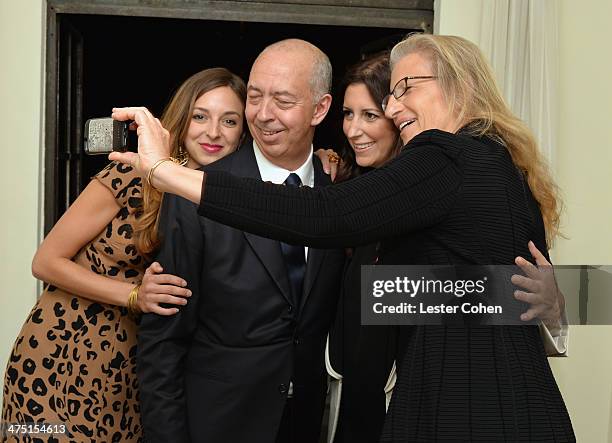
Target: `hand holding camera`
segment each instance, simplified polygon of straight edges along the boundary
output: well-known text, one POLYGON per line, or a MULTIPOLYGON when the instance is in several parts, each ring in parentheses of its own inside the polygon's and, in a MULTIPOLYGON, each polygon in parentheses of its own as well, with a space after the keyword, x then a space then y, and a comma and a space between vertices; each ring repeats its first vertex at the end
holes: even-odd
POLYGON ((86 120, 85 129, 85 151, 88 155, 109 154, 109 159, 132 165, 145 177, 153 164, 162 159, 169 158, 169 133, 153 115, 145 107, 127 107, 125 108, 113 108, 112 118, 98 118, 86 120), (135 129, 138 137, 138 153, 128 152, 128 132, 135 129))
POLYGON ((132 120, 136 126, 136 132, 138 136, 138 153, 128 152, 111 152, 109 156, 109 160, 116 160, 130 165, 136 168, 142 176, 146 176, 153 165, 157 164, 161 159, 170 159, 170 153, 169 132, 164 128, 159 120, 153 116, 147 108, 141 107, 127 107, 123 108, 113 108, 112 119, 122 122, 132 120))

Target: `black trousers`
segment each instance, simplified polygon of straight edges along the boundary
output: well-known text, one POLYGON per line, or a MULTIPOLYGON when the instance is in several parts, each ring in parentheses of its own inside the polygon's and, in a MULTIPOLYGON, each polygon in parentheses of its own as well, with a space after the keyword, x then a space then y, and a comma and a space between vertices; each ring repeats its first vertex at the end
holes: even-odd
POLYGON ((293 402, 293 398, 288 398, 284 410, 276 440, 276 443, 297 443, 298 441, 296 434, 295 421, 295 414, 293 402))
POLYGON ((296 402, 296 398, 288 398, 284 409, 276 439, 276 443, 319 443, 321 441, 321 423, 312 423, 312 417, 305 417, 303 406, 300 410, 300 404, 296 402), (309 419, 307 423, 304 422, 305 418, 309 419), (311 427, 316 425, 316 430, 311 427))

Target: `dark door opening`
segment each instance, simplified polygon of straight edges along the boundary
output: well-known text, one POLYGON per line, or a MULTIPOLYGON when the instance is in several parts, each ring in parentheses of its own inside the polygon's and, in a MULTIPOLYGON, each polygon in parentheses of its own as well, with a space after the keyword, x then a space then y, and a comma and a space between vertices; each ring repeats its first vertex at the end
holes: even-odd
POLYGON ((347 67, 359 60, 361 56, 389 48, 411 31, 423 31, 410 29, 229 21, 74 14, 58 14, 57 29, 59 33, 57 118, 55 131, 57 147, 54 176, 56 180, 53 194, 45 197, 45 234, 94 175, 108 162, 105 156, 87 156, 82 153, 82 127, 86 119, 110 115, 112 106, 134 105, 147 107, 159 116, 174 91, 190 75, 207 67, 224 66, 247 80, 251 64, 257 55, 266 45, 285 38, 301 38, 311 42, 326 52, 332 62, 334 72, 333 109, 316 131, 315 147, 339 147, 342 143, 341 118, 342 98, 339 91, 339 84, 347 67), (130 41, 139 41, 139 49, 132 45, 130 41), (61 97, 72 97, 68 101, 61 97))

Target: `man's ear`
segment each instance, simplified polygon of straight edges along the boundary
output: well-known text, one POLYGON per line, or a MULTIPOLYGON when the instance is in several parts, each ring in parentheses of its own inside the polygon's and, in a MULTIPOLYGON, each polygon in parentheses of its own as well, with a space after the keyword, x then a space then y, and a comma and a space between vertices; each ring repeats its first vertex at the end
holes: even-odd
POLYGON ((315 109, 312 117, 311 124, 313 126, 317 126, 324 119, 328 112, 330 108, 332 101, 332 96, 329 94, 324 94, 315 105, 315 109))

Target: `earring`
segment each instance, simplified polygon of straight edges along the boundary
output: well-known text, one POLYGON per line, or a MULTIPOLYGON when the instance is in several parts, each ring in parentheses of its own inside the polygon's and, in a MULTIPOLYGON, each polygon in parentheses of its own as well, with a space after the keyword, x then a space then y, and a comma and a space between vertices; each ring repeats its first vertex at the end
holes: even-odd
POLYGON ((176 159, 176 163, 177 163, 182 166, 185 166, 188 162, 190 157, 189 156, 188 152, 184 149, 182 145, 179 145, 177 158, 176 159))

